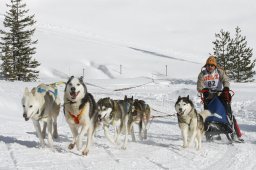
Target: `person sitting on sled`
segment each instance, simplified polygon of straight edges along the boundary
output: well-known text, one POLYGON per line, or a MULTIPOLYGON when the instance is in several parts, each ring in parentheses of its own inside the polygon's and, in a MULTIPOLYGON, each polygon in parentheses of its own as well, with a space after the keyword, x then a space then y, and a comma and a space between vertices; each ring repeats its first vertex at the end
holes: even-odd
MULTIPOLYGON (((229 87, 230 85, 229 78, 226 74, 224 70, 218 67, 216 58, 215 56, 211 56, 207 59, 206 63, 199 74, 197 84, 197 90, 199 93, 203 93, 203 96, 205 100, 204 103, 204 109, 207 109, 207 105, 209 102, 214 96, 213 94, 209 93, 209 90, 222 91, 219 95, 228 113, 228 114, 232 114, 231 106, 230 101, 231 103, 231 96, 229 92, 229 87)), ((237 142, 241 142, 245 141, 241 138, 242 135, 240 129, 236 120, 234 116, 233 115, 234 121, 234 127, 237 137, 237 142)), ((234 138, 236 138, 235 135, 234 138)))

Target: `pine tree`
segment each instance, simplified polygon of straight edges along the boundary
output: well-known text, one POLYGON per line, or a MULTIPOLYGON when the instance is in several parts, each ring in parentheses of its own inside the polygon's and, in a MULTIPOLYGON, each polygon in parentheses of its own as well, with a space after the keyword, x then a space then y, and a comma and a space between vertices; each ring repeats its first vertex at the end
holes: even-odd
POLYGON ((39 71, 35 70, 40 64, 34 59, 32 57, 35 53, 36 48, 34 46, 37 42, 37 40, 34 41, 31 39, 36 29, 32 27, 36 22, 34 19, 34 15, 29 16, 25 14, 27 14, 29 10, 25 9, 27 4, 21 2, 23 0, 11 0, 11 3, 6 5, 10 10, 6 12, 4 22, 3 21, 6 30, 0 30, 1 37, 0 48, 2 52, 2 63, 1 67, 2 73, 7 80, 35 81, 38 77, 39 71))
POLYGON ((217 58, 218 65, 222 67, 226 72, 228 75, 230 71, 232 68, 232 64, 228 61, 230 61, 230 53, 231 42, 230 33, 227 31, 225 31, 221 30, 220 33, 216 34, 215 33, 216 40, 213 42, 212 42, 214 45, 213 51, 214 49, 214 54, 217 58))
POLYGON ((231 52, 233 65, 232 76, 231 78, 236 81, 239 82, 250 82, 254 80, 253 77, 255 75, 255 71, 253 71, 253 67, 254 69, 256 59, 252 60, 253 52, 252 54, 253 49, 248 47, 247 48, 247 44, 246 37, 241 35, 241 29, 238 27, 235 29, 236 31, 235 37, 232 43, 231 52))

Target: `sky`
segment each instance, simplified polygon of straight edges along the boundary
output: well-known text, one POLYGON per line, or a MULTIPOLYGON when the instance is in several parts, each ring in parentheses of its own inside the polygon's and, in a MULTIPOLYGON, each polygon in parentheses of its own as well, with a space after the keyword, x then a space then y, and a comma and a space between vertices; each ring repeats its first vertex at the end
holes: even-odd
MULTIPOLYGON (((256 2, 249 0, 192 0, 92 0, 76 0, 72 1, 62 0, 26 0, 27 6, 37 21, 35 36, 38 40, 36 58, 41 64, 40 69, 40 79, 36 82, 12 82, 0 81, 0 120, 3 120, 0 124, 0 169, 121 169, 235 169, 256 169, 254 158, 256 153, 256 117, 255 82, 249 83, 237 83, 231 82, 231 88, 235 93, 232 103, 232 107, 242 131, 245 143, 241 144, 237 143, 230 145, 224 135, 221 141, 207 142, 203 139, 202 148, 199 152, 192 146, 186 149, 182 148, 182 139, 175 114, 174 105, 179 96, 190 96, 198 111, 202 110, 201 101, 196 91, 196 81, 199 73, 213 47, 214 35, 223 29, 234 34, 236 25, 240 27, 243 35, 247 37, 249 47, 255 48, 256 44, 255 20, 256 12, 256 2), (174 116, 152 119, 148 131, 148 140, 132 142, 130 135, 126 151, 117 146, 113 145, 105 138, 102 126, 97 130, 94 141, 88 156, 84 157, 75 149, 69 151, 67 147, 72 139, 72 135, 63 115, 63 108, 58 118, 59 139, 55 140, 53 149, 47 148, 40 148, 38 139, 31 121, 24 122, 21 101, 25 87, 31 89, 41 83, 49 83, 65 81, 72 75, 79 76, 83 75, 89 92, 93 94, 96 100, 105 97, 110 97, 114 99, 123 99, 124 95, 132 96, 146 101, 152 109, 152 115, 162 116, 169 114, 174 116), (127 90, 114 91, 125 87, 127 90)), ((5 4, 8 0, 0 0, 0 29, 4 28, 2 23, 6 9, 5 4)), ((62 104, 63 100, 64 85, 58 87, 62 104)), ((139 129, 135 126, 136 138, 139 129)))

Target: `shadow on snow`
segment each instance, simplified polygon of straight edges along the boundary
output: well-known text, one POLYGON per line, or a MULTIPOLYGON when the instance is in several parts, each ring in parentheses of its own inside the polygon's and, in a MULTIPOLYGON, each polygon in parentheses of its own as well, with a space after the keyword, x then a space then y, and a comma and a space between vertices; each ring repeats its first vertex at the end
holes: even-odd
POLYGON ((34 141, 25 141, 19 140, 14 137, 4 136, 0 135, 0 141, 2 141, 7 144, 12 144, 16 143, 27 147, 30 148, 32 148, 38 146, 38 143, 34 141))

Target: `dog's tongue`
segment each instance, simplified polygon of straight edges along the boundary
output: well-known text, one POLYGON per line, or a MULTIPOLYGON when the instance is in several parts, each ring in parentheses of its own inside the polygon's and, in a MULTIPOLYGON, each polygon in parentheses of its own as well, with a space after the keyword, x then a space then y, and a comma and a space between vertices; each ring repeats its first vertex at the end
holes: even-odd
POLYGON ((75 92, 71 92, 70 94, 72 98, 75 98, 76 97, 76 93, 75 92))
POLYGON ((178 115, 182 116, 184 113, 185 112, 178 112, 178 115))
POLYGON ((74 98, 76 97, 76 92, 71 92, 70 95, 73 99, 74 98))
POLYGON ((73 100, 74 99, 75 99, 79 92, 75 93, 77 92, 71 92, 70 94, 73 100))

